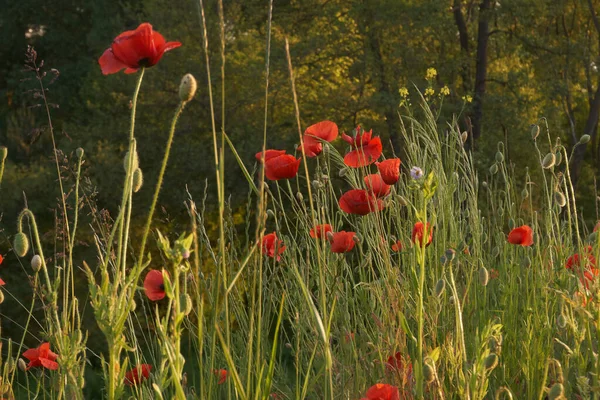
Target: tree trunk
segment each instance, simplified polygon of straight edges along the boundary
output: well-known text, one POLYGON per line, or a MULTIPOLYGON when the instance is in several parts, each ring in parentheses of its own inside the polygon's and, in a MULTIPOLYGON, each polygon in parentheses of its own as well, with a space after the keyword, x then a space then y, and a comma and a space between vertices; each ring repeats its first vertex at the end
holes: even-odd
POLYGON ((487 71, 487 53, 489 34, 489 13, 491 0, 483 0, 479 10, 477 47, 475 83, 472 118, 473 130, 473 139, 478 139, 481 135, 481 126, 483 114, 483 103, 486 89, 487 71))
POLYGON ((459 73, 462 79, 463 90, 465 94, 469 93, 471 81, 469 71, 469 65, 468 61, 470 53, 469 46, 468 29, 461 8, 462 4, 462 0, 454 0, 453 7, 453 12, 455 21, 459 34, 459 40, 461 48, 461 52, 465 59, 461 61, 460 69, 459 73))
MULTIPOLYGON (((583 134, 586 134, 595 137, 596 133, 596 128, 600 114, 600 83, 595 92, 593 100, 590 107, 583 134)), ((575 147, 569 168, 573 185, 575 188, 580 176, 587 144, 580 144, 575 147)))

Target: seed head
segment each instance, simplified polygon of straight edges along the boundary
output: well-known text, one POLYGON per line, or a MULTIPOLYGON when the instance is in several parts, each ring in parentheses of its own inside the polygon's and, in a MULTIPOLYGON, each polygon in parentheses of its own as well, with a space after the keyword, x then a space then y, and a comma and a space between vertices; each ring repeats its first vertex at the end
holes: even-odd
POLYGON ((36 254, 36 255, 33 256, 31 260, 31 268, 32 268, 34 272, 38 272, 41 269, 42 265, 42 260, 40 256, 36 254))
POLYGON ((197 89, 197 83, 194 77, 190 74, 186 74, 182 78, 179 89, 179 97, 182 102, 187 102, 193 99, 194 96, 197 89))
POLYGON ((550 152, 543 158, 542 163, 542 167, 545 169, 549 169, 553 167, 555 165, 556 161, 556 157, 554 153, 550 152))
POLYGON ((29 249, 29 241, 27 237, 23 232, 20 232, 15 235, 13 242, 13 247, 19 257, 24 257, 27 253, 29 249))

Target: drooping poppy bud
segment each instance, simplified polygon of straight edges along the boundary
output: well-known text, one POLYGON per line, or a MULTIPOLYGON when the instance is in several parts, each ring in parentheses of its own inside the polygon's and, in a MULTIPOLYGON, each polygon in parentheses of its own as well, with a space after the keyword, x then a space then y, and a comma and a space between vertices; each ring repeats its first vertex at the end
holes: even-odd
POLYGON ((13 247, 15 251, 19 257, 24 257, 27 253, 29 249, 29 241, 26 235, 22 232, 18 232, 15 236, 13 242, 13 247))

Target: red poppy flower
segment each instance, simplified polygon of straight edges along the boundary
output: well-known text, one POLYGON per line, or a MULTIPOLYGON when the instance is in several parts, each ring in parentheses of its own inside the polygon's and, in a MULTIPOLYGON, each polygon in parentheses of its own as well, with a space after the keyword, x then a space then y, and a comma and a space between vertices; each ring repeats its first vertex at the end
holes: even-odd
POLYGON ((0 286, 4 286, 5 285, 5 281, 3 281, 0 277, 0 286))
POLYGON ((593 229, 593 232, 597 232, 598 230, 599 228, 600 230, 600 222, 599 220, 593 229))
POLYGON ((397 252, 401 252, 403 248, 402 242, 399 240, 397 241, 391 245, 391 247, 392 251, 397 252))
POLYGON ((310 232, 310 236, 313 238, 319 238, 319 239, 325 236, 329 232, 333 232, 333 227, 329 224, 324 224, 320 225, 316 225, 310 232))
POLYGON ((376 198, 373 194, 361 189, 352 189, 342 195, 339 200, 339 206, 345 213, 360 215, 366 215, 374 211, 379 211, 384 208, 384 204, 382 200, 376 198))
POLYGON ((137 385, 148 378, 152 369, 152 365, 148 364, 141 364, 126 372, 124 380, 124 385, 130 386, 137 385))
POLYGON ((152 26, 148 23, 143 23, 134 31, 125 31, 115 38, 110 48, 105 51, 99 60, 102 72, 105 75, 116 73, 125 68, 125 73, 130 74, 135 72, 142 67, 149 67, 153 66, 159 62, 165 52, 181 46, 181 42, 166 42, 164 38, 160 33, 153 31, 152 26))
POLYGON ((599 276, 599 271, 596 267, 596 260, 592 253, 593 253, 593 247, 588 245, 586 248, 584 256, 577 253, 569 257, 567 260, 565 267, 570 270, 576 270, 577 273, 580 268, 584 268, 583 276, 585 277, 585 280, 581 278, 580 279, 583 285, 587 288, 589 288, 589 283, 594 281, 595 276, 599 276), (585 257, 585 265, 581 266, 581 259, 585 257))
POLYGON ((26 369, 28 370, 35 367, 43 367, 52 370, 58 370, 58 364, 56 360, 58 356, 50 350, 50 343, 46 342, 41 344, 38 348, 30 349, 27 350, 23 353, 23 357, 27 358, 29 362, 26 369))
POLYGON ((378 137, 372 138, 372 131, 366 132, 359 126, 355 131, 357 135, 353 138, 345 134, 342 134, 342 139, 351 145, 352 150, 344 156, 344 163, 348 166, 357 168, 369 165, 376 161, 382 154, 382 146, 381 139, 378 137))
MULTIPOLYGON (((282 155, 283 155, 287 152, 285 150, 281 150, 267 149, 264 153, 264 160, 266 161, 272 158, 282 155)), ((258 160, 256 161, 262 162, 263 154, 263 152, 259 152, 255 154, 255 158, 258 160)))
POLYGON ((147 274, 144 280, 144 290, 147 297, 152 301, 157 301, 163 299, 166 295, 165 291, 164 280, 162 271, 158 270, 150 270, 147 274))
MULTIPOLYGON (((424 242, 424 237, 423 239, 425 225, 421 222, 416 222, 413 228, 412 235, 412 239, 413 243, 422 245, 424 242)), ((428 235, 428 242, 424 245, 428 246, 431 244, 433 236, 433 229, 428 222, 426 228, 428 235)))
POLYGON ((340 232, 333 233, 333 236, 330 241, 331 247, 331 251, 335 253, 343 253, 351 251, 355 245, 354 237, 357 236, 355 232, 340 231, 340 232))
POLYGON ((276 233, 274 232, 269 234, 268 234, 263 237, 261 249, 263 254, 267 255, 268 257, 275 258, 279 261, 281 257, 281 255, 287 247, 283 243, 283 241, 278 239, 276 233))
POLYGON ((212 371, 214 372, 213 373, 219 378, 217 383, 219 384, 223 384, 226 381, 228 374, 227 370, 223 369, 216 369, 212 371))
POLYGON ((531 246, 533 243, 533 233, 532 228, 526 225, 525 225, 515 228, 509 233, 508 238, 508 242, 512 244, 524 246, 531 246))
POLYGON ((0 266, 3 262, 4 258, 0 253, 0 266))
POLYGON ((307 157, 314 157, 318 155, 322 152, 322 144, 320 140, 331 142, 337 138, 338 134, 338 127, 334 122, 328 121, 322 121, 318 123, 310 126, 305 131, 302 140, 302 146, 304 147, 304 151, 307 157))
POLYGON ((272 180, 289 179, 294 178, 297 174, 301 159, 296 159, 294 156, 286 154, 276 156, 272 156, 268 159, 265 160, 265 174, 268 180, 272 180))
POLYGON ((365 395, 367 400, 398 400, 400 399, 398 387, 387 384, 383 384, 379 383, 368 389, 365 395))
POLYGON ((393 185, 399 180, 401 160, 398 158, 392 158, 379 162, 375 163, 381 175, 384 182, 389 185, 393 185))
POLYGON ((367 189, 377 197, 383 197, 389 194, 391 186, 385 183, 380 174, 371 174, 364 177, 364 181, 367 189))

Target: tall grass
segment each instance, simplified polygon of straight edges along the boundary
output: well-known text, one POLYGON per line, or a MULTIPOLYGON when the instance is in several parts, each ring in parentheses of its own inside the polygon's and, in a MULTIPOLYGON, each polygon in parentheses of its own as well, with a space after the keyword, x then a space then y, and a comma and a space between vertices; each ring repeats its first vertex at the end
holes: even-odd
MULTIPOLYGON (((301 173, 293 180, 266 181, 264 171, 239 158, 235 145, 226 134, 226 115, 222 114, 220 133, 215 120, 204 4, 199 0, 198 9, 203 35, 210 102, 218 210, 218 236, 210 237, 205 200, 186 199, 190 221, 185 232, 160 232, 152 227, 171 146, 177 146, 176 124, 188 101, 182 99, 175 111, 141 239, 132 234, 131 210, 136 205, 134 176, 137 170, 135 129, 137 100, 144 76, 155 72, 141 70, 132 100, 131 123, 120 208, 109 227, 93 205, 82 200, 80 182, 84 151, 77 151, 74 198, 67 197, 55 148, 54 155, 61 194, 60 221, 65 236, 51 256, 36 224, 35 211, 25 208, 19 216, 13 251, 25 260, 39 254, 42 263, 33 263, 31 299, 12 298, 10 283, 1 289, 9 297, 4 304, 18 305, 29 317, 20 338, 2 338, 0 396, 7 398, 120 398, 353 399, 362 397, 370 386, 383 382, 399 387, 400 398, 461 399, 508 398, 597 398, 600 385, 598 279, 587 280, 585 262, 565 270, 566 259, 575 254, 587 260, 588 244, 595 259, 600 255, 600 237, 590 233, 577 206, 568 170, 570 154, 543 122, 532 129, 531 154, 539 159, 539 170, 526 172, 524 182, 515 181, 515 165, 506 159, 502 142, 485 175, 478 175, 456 120, 442 123, 428 100, 414 92, 415 106, 398 109, 404 143, 401 178, 385 201, 384 210, 363 216, 346 215, 337 205, 341 192, 363 186, 363 179, 375 167, 349 168, 343 162, 345 149, 337 143, 325 143, 322 156, 307 159, 303 146, 301 173), (225 190, 225 146, 248 180, 248 213, 242 237, 238 236, 225 190), (357 232, 357 246, 347 254, 331 253, 328 238, 313 239, 308 232, 317 225, 327 223, 340 230, 357 232), (97 258, 76 265, 78 215, 83 209, 92 214, 97 258), (25 371, 22 352, 47 341, 58 355, 57 371, 36 368, 25 371), (86 348, 86 337, 95 327, 82 327, 80 321, 88 301, 107 344, 105 353, 93 354, 86 348), (161 269, 167 298, 158 302, 149 301, 140 286, 151 269, 161 269), (84 374, 88 359, 101 359, 103 382, 102 393, 86 393, 84 374), (507 232, 523 224, 533 227, 535 243, 529 248, 507 243, 507 232), (279 260, 264 256, 261 243, 265 234, 275 231, 286 247, 279 260), (429 223, 434 235, 430 247, 413 243, 410 236, 415 222, 429 223), (89 300, 75 296, 74 281, 84 270, 89 286, 89 300), (126 372, 145 363, 153 366, 150 376, 138 377, 126 372), (425 174, 420 180, 407 173, 415 165, 425 174), (149 247, 160 250, 161 260, 149 258, 149 247), (33 309, 44 308, 44 321, 35 319, 33 309), (392 251, 391 244, 402 242, 402 252, 392 251), (139 382, 129 387, 133 375, 139 382)), ((268 29, 265 64, 265 119, 262 150, 269 148, 267 120, 269 87, 270 33, 268 29)), ((298 133, 302 139, 301 94, 295 93, 293 55, 286 45, 298 133)), ((223 8, 219 1, 221 73, 221 92, 225 86, 225 50, 223 8)), ((0 149, 0 171, 4 171, 4 150, 0 149)))

